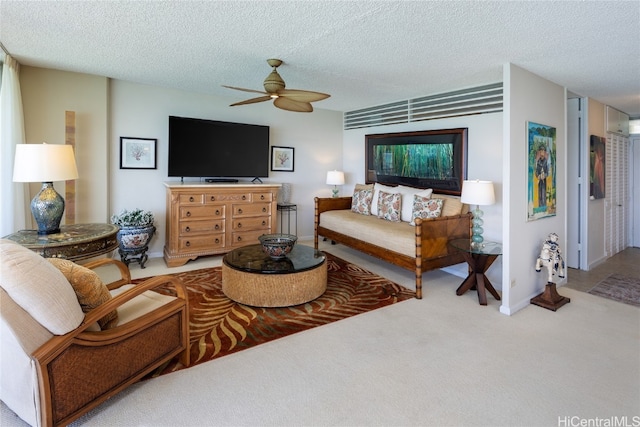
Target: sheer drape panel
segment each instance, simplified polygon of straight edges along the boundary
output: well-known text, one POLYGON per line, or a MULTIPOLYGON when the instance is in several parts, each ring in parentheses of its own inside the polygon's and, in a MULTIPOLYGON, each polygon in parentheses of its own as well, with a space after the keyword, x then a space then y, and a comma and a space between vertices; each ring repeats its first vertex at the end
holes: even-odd
POLYGON ((26 202, 28 199, 27 184, 13 182, 13 164, 16 144, 25 143, 25 135, 22 103, 19 79, 19 63, 9 55, 5 55, 0 88, 0 208, 0 237, 25 228, 25 223, 27 216, 26 202))

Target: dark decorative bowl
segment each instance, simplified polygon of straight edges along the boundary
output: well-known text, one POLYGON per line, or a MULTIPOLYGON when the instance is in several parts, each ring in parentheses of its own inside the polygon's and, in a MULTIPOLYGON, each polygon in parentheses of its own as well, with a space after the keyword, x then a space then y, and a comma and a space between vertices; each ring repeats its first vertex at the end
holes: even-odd
POLYGON ((292 250, 297 240, 297 236, 289 234, 266 234, 260 236, 259 240, 262 245, 262 249, 264 253, 273 259, 281 259, 286 257, 288 253, 292 250))

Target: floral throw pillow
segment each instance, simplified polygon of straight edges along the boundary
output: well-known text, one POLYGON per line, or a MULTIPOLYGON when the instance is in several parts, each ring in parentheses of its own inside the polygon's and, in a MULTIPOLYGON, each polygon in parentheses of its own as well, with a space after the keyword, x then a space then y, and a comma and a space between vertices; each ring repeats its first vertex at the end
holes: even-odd
POLYGON ((371 211, 371 203, 373 195, 373 190, 369 189, 364 190, 358 190, 353 192, 352 200, 351 211, 357 213, 365 215, 370 215, 371 211))
POLYGON ((436 218, 440 216, 442 211, 443 204, 443 200, 438 198, 432 199, 428 197, 424 197, 419 195, 414 195, 414 202, 412 218, 410 224, 415 226, 415 218, 423 218, 421 219, 429 218, 436 218))
POLYGON ((401 193, 389 193, 382 191, 380 191, 378 199, 378 212, 377 216, 383 219, 395 222, 399 222, 401 219, 401 193))

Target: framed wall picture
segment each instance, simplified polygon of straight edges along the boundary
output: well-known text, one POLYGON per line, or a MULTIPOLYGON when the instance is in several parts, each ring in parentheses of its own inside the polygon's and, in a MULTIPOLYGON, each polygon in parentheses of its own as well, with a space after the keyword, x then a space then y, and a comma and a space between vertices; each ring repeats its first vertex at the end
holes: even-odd
POLYGON ((590 135, 590 195, 591 199, 600 199, 605 198, 605 170, 606 160, 606 138, 594 135, 590 135))
POLYGON ((556 166, 556 128, 532 122, 527 122, 528 160, 528 209, 527 220, 532 221, 547 217, 556 215, 556 177, 557 173, 556 166))
POLYGON ((377 183, 391 185, 406 185, 418 188, 432 188, 441 193, 460 195, 463 181, 467 176, 467 128, 365 135, 366 165, 366 184, 377 183))
POLYGON ((157 139, 143 138, 121 137, 120 140, 120 169, 156 169, 156 157, 157 139))
POLYGON ((271 171, 281 171, 294 172, 294 147, 289 147, 271 146, 271 171))

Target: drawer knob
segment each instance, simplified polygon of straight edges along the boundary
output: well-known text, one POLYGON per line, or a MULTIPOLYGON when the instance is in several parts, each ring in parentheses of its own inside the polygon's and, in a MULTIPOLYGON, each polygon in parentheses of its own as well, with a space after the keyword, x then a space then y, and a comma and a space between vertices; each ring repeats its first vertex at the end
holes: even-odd
POLYGON ((238 213, 241 214, 243 213, 242 209, 238 209, 238 213))
POLYGON ((210 199, 210 201, 215 201, 215 196, 211 196, 210 199))
POLYGON ((194 197, 192 195, 189 199, 190 202, 193 202, 194 201, 194 197))
POLYGON ((187 211, 186 214, 187 217, 190 217, 191 216, 191 212, 189 211, 187 211))
POLYGON ((185 229, 186 232, 190 232, 190 228, 188 225, 185 229))
POLYGON ((190 243, 188 240, 185 245, 185 246, 190 247, 190 243))
POLYGON ((215 241, 216 244, 220 243, 220 239, 218 238, 216 238, 215 241))
POLYGON ((263 196, 262 194, 260 197, 261 200, 264 200, 265 198, 264 194, 263 196))
POLYGON ((242 226, 242 224, 240 223, 238 223, 237 228, 241 228, 242 226))
POLYGON ((263 220, 262 223, 263 226, 266 226, 266 221, 263 220))
POLYGON ((263 207, 262 210, 262 212, 266 212, 267 211, 266 207, 263 207))
POLYGON ((219 230, 220 229, 220 225, 218 224, 216 224, 214 228, 215 230, 219 230))
POLYGON ((242 195, 242 200, 246 200, 246 195, 242 195))
POLYGON ((242 239, 242 237, 240 236, 239 237, 238 235, 237 240, 239 243, 242 239))
POLYGON ((215 214, 219 216, 220 214, 220 210, 216 210, 215 213, 215 214))

